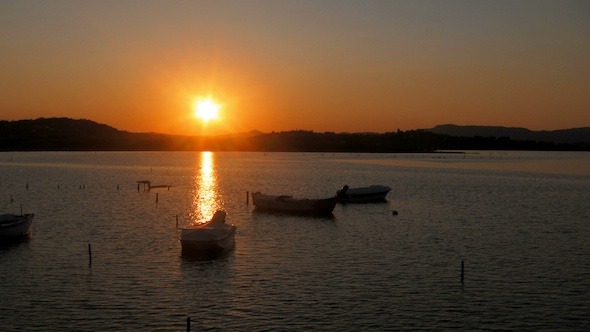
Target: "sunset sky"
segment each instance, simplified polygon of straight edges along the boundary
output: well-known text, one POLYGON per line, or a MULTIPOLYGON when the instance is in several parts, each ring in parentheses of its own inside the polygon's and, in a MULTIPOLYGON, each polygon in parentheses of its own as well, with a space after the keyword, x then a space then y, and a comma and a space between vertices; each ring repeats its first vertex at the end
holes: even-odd
POLYGON ((253 130, 268 132, 298 129, 341 132, 378 132, 427 128, 440 124, 516 126, 540 131, 590 126, 590 1, 501 1, 435 1, 345 1, 247 1, 117 1, 0 1, 0 120, 11 120, 56 117, 86 118, 131 132, 154 132, 190 135, 238 133, 253 130), (209 96, 220 105, 218 118, 204 123, 194 115, 195 100, 209 96))

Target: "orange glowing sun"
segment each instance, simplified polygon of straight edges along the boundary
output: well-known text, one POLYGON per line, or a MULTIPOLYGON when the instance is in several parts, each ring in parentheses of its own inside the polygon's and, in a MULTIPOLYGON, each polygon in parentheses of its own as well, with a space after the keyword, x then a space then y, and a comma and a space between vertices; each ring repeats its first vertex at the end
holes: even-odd
POLYGON ((194 102, 194 110, 195 116, 199 118, 204 122, 209 122, 210 120, 214 120, 218 118, 218 113, 221 106, 213 100, 209 98, 207 99, 200 99, 194 102))

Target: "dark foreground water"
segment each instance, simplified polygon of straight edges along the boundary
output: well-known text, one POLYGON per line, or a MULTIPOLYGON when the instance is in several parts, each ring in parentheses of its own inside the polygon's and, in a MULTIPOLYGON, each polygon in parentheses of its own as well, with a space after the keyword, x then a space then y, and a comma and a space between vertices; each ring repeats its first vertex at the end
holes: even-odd
POLYGON ((381 154, 139 153, 0 153, 0 213, 35 212, 31 236, 21 243, 0 245, 0 331, 66 330, 77 331, 129 330, 133 331, 184 330, 189 316, 193 330, 283 331, 288 330, 368 331, 457 329, 590 331, 590 155, 586 153, 473 152, 468 154, 385 155, 381 154), (246 191, 312 197, 332 196, 344 183, 352 187, 379 184, 392 186, 387 203, 337 206, 331 219, 258 213, 246 201, 246 191), (236 250, 216 259, 202 261, 182 257, 176 224, 176 214, 182 227, 210 216, 219 207, 228 213, 227 222, 237 225, 236 250), (174 186, 148 191, 136 189, 138 179, 174 186), (462 260, 466 263, 464 285, 460 279, 462 260), (88 243, 92 246, 92 264, 89 268, 88 243))

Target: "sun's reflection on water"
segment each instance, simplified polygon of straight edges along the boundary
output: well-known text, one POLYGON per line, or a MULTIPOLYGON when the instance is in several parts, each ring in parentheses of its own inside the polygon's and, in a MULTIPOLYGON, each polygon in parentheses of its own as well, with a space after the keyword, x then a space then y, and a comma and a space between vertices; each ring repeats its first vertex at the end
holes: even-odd
POLYGON ((200 159, 200 164, 197 165, 195 180, 193 191, 193 211, 191 214, 191 218, 194 223, 203 222, 210 219, 213 215, 221 206, 220 199, 217 188, 217 175, 215 169, 215 157, 213 152, 207 151, 205 152, 201 152, 200 159))

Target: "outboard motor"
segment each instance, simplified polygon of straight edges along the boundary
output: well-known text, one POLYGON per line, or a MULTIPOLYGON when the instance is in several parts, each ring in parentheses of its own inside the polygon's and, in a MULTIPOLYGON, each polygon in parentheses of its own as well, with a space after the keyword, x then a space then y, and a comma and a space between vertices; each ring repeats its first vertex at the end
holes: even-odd
POLYGON ((219 210, 215 212, 211 220, 221 221, 225 222, 226 212, 222 210, 219 210))
POLYGON ((348 185, 344 185, 341 190, 340 189, 337 193, 338 198, 341 200, 345 200, 349 197, 347 193, 346 192, 348 191, 349 187, 348 185))

